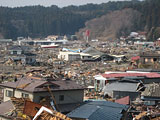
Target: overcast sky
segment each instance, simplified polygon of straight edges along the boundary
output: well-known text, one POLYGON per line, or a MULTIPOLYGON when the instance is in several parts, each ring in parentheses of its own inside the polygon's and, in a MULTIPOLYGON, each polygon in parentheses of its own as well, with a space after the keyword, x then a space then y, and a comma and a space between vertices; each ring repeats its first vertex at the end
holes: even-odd
MULTIPOLYGON (((60 7, 62 7, 70 5, 81 5, 89 3, 95 3, 99 4, 101 3, 105 3, 109 1, 122 1, 122 0, 0 0, 0 6, 16 7, 23 6, 37 5, 41 5, 46 6, 56 5, 60 7)), ((127 1, 128 0, 124 0, 123 1, 127 1)))

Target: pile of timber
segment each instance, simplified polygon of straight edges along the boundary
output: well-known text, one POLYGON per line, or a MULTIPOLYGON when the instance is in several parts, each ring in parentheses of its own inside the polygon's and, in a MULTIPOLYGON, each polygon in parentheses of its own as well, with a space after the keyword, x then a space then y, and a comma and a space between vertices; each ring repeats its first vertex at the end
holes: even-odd
POLYGON ((18 113, 23 113, 25 103, 25 99, 26 100, 30 101, 30 99, 26 98, 18 98, 12 97, 11 100, 14 106, 17 113, 20 112, 18 113))

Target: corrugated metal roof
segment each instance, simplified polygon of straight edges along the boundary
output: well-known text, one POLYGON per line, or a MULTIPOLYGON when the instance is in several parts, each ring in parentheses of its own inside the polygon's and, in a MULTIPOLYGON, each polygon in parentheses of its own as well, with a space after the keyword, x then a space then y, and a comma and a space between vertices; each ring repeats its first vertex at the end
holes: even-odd
POLYGON ((132 75, 132 77, 136 76, 137 77, 141 77, 154 78, 160 78, 160 74, 156 73, 120 73, 116 74, 103 74, 101 75, 105 78, 116 78, 127 77, 131 77, 132 75))
POLYGON ((92 120, 120 120, 122 116, 122 110, 127 110, 128 108, 128 106, 119 104, 117 103, 115 103, 107 101, 91 101, 93 102, 88 102, 85 104, 79 107, 68 114, 67 115, 68 117, 75 118, 80 118, 92 120))

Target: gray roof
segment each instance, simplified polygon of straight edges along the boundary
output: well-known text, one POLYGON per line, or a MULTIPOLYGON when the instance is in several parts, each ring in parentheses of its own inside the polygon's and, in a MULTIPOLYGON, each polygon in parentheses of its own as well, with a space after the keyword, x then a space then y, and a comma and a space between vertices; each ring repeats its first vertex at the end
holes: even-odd
POLYGON ((103 55, 104 53, 99 51, 96 49, 92 47, 90 47, 86 49, 81 52, 86 53, 94 56, 95 55, 103 55))
POLYGON ((75 118, 79 118, 93 120, 120 120, 123 115, 122 112, 122 110, 127 110, 128 108, 128 106, 119 104, 117 103, 115 103, 107 101, 92 101, 92 102, 90 101, 74 110, 68 114, 67 115, 68 117, 75 118))
POLYGON ((12 111, 13 109, 14 111, 14 105, 13 107, 12 101, 6 101, 8 102, 4 102, 0 104, 0 115, 5 115, 7 113, 12 111))
POLYGON ((17 88, 17 89, 29 92, 44 92, 49 91, 44 87, 49 85, 52 91, 67 90, 81 90, 85 89, 81 86, 70 80, 58 80, 46 81, 45 79, 29 77, 26 77, 22 78, 15 82, 9 82, 1 84, 0 85, 0 86, 10 88, 17 88))
POLYGON ((7 42, 12 42, 12 39, 0 39, 0 43, 1 43, 4 42, 2 43, 7 42))
POLYGON ((11 51, 30 51, 31 49, 31 48, 27 46, 23 46, 15 45, 13 46, 12 46, 8 49, 11 51))
POLYGON ((137 83, 132 83, 118 82, 113 82, 115 83, 106 84, 106 85, 103 89, 104 94, 110 94, 114 91, 123 91, 136 92, 137 88, 137 83))

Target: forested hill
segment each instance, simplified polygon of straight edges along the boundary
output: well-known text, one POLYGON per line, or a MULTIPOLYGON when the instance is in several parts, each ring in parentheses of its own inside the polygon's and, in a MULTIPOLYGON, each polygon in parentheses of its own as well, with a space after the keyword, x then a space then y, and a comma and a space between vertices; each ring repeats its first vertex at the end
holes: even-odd
POLYGON ((160 36, 160 0, 145 0, 141 1, 137 0, 132 0, 130 1, 124 1, 110 2, 97 5, 98 4, 89 4, 81 6, 70 6, 62 8, 58 8, 57 6, 46 7, 40 6, 30 6, 14 8, 0 7, 0 38, 10 38, 15 39, 20 36, 27 37, 29 36, 34 38, 37 37, 44 37, 48 35, 54 35, 52 34, 62 35, 73 34, 83 27, 95 30, 98 30, 94 37, 106 35, 107 32, 107 36, 114 34, 115 37, 119 37, 121 35, 127 35, 131 31, 147 31, 149 40, 154 40, 160 36), (94 26, 95 25, 94 21, 98 22, 98 27, 94 26), (109 30, 107 25, 110 25, 109 30), (100 19, 104 17, 106 19, 100 19), (104 34, 98 34, 102 32, 104 34), (129 19, 129 21, 126 20, 129 19))
POLYGON ((112 11, 119 10, 124 8, 127 6, 135 6, 133 5, 140 3, 136 0, 132 0, 132 1, 115 2, 111 2, 105 3, 99 5, 95 4, 89 4, 81 6, 70 6, 62 8, 58 8, 57 6, 46 7, 40 6, 31 6, 12 8, 4 7, 0 7, 0 38, 10 38, 15 39, 20 36, 26 37, 30 36, 31 37, 44 37, 48 35, 55 34, 61 35, 68 34, 73 34, 85 26, 85 22, 94 18, 99 17, 103 15, 112 11))
POLYGON ((153 41, 158 40, 156 39, 160 37, 160 0, 143 0, 145 1, 134 3, 136 4, 131 4, 120 10, 114 11, 106 14, 101 17, 90 20, 85 23, 85 27, 82 29, 77 33, 80 38, 84 37, 82 35, 82 34, 86 29, 90 29, 91 33, 91 39, 97 38, 104 40, 113 40, 121 36, 126 36, 130 34, 130 32, 135 31, 145 31, 147 34, 147 40, 149 41, 153 41))

